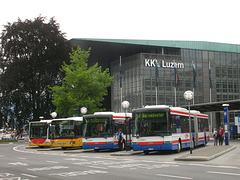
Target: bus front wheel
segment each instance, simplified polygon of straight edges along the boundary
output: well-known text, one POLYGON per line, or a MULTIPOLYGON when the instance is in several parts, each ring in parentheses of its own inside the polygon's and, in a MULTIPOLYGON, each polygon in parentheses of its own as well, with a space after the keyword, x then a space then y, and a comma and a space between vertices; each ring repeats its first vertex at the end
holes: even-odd
POLYGON ((149 154, 149 151, 144 151, 144 154, 147 155, 149 154))

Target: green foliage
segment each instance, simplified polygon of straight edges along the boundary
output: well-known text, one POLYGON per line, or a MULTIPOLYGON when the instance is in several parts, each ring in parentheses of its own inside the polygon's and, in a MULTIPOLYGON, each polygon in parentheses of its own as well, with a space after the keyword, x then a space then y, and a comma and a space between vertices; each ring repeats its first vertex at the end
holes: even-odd
POLYGON ((104 99, 107 94, 107 89, 111 84, 114 78, 110 76, 109 69, 102 71, 102 67, 97 65, 98 63, 88 68, 88 59, 90 55, 90 47, 86 52, 79 47, 75 50, 72 50, 72 53, 70 53, 70 65, 64 63, 61 69, 61 71, 65 73, 65 77, 63 78, 63 82, 61 86, 57 86, 49 87, 50 91, 53 95, 53 104, 57 107, 56 112, 62 116, 72 116, 75 114, 80 114, 80 107, 88 107, 88 113, 93 113, 97 111, 105 110, 100 108, 104 99))
POLYGON ((51 102, 51 95, 48 91, 48 85, 53 86, 57 84, 61 81, 62 76, 59 70, 64 60, 67 62, 69 58, 70 47, 67 39, 65 39, 65 35, 59 30, 59 26, 53 18, 46 22, 45 18, 39 16, 33 20, 27 20, 23 21, 18 18, 18 22, 10 23, 4 26, 4 29, 1 35, 0 58, 0 92, 3 92, 1 115, 2 120, 10 122, 9 124, 14 127, 13 123, 16 121, 19 127, 31 120, 38 120, 40 115, 50 119, 50 112, 55 110, 51 102))

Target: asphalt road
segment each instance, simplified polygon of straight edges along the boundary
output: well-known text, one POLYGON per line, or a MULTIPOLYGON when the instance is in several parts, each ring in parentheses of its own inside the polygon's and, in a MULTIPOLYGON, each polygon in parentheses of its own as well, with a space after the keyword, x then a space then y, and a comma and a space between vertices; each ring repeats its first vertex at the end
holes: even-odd
MULTIPOLYGON (((69 180, 74 179, 95 180, 93 179, 104 180, 108 179, 119 180, 127 179, 138 180, 152 179, 150 180, 161 179, 173 180, 180 179, 194 179, 198 180, 203 179, 219 180, 223 179, 234 180, 240 178, 240 162, 239 164, 240 147, 238 142, 236 149, 222 156, 208 162, 178 162, 173 160, 175 156, 180 155, 175 153, 153 153, 149 155, 144 155, 143 153, 130 156, 109 156, 113 152, 106 151, 102 152, 86 151, 79 153, 69 150, 70 153, 65 153, 61 150, 53 150, 34 148, 27 148, 27 143, 16 143, 12 144, 0 144, 0 180, 7 180, 48 179, 67 179, 69 180)), ((188 151, 184 151, 180 153, 188 153, 188 151)))

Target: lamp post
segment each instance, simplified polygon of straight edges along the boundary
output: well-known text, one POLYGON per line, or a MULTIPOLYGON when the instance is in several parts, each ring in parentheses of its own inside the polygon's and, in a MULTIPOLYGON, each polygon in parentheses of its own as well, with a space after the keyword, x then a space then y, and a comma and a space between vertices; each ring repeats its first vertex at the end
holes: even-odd
POLYGON ((53 112, 50 114, 53 119, 55 119, 57 117, 57 113, 55 112, 53 112))
POLYGON ((80 110, 80 111, 83 115, 87 113, 87 108, 86 107, 82 107, 80 110))
POLYGON ((190 107, 190 102, 193 98, 194 95, 192 91, 189 90, 184 92, 184 96, 185 100, 187 100, 189 103, 188 102, 189 116, 189 129, 190 143, 190 154, 192 154, 192 140, 191 125, 191 120, 190 107))
POLYGON ((222 105, 224 108, 224 127, 225 133, 224 131, 225 141, 225 145, 229 145, 229 134, 228 131, 229 127, 228 123, 229 125, 228 120, 228 110, 229 104, 222 104, 222 105))
MULTIPOLYGON (((125 120, 127 124, 127 114, 126 116, 127 112, 128 107, 129 109, 130 103, 127 101, 123 101, 122 103, 122 107, 125 111, 125 120)), ((127 141, 127 137, 128 133, 127 132, 127 128, 126 131, 126 151, 130 150, 128 148, 127 141)), ((130 140, 131 140, 131 139, 130 138, 130 140)))

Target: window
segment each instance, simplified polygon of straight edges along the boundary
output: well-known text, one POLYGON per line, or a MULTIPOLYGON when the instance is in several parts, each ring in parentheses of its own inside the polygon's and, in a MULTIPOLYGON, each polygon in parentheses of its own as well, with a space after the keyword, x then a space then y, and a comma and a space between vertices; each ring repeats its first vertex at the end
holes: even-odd
POLYGON ((232 74, 233 72, 232 68, 228 68, 228 78, 232 78, 232 74))

